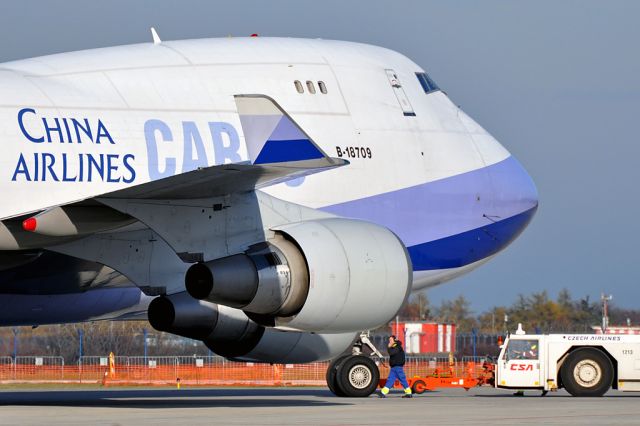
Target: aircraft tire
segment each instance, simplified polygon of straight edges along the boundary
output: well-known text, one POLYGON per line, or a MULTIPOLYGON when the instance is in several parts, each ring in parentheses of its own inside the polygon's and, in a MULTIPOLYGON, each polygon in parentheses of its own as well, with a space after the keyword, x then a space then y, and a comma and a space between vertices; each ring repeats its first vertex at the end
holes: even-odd
POLYGON ((598 397, 603 395, 610 389, 613 378, 613 366, 610 359, 600 350, 596 348, 580 348, 570 353, 564 363, 561 369, 561 376, 564 387, 572 396, 591 397, 598 397))
POLYGON ((346 397, 367 397, 373 393, 378 386, 380 378, 379 369, 373 360, 367 356, 359 355, 354 356, 349 356, 337 365, 336 372, 336 377, 338 386, 342 391, 346 397))
POLYGON ((332 361, 327 369, 326 375, 326 379, 327 385, 330 391, 335 395, 339 397, 343 397, 346 396, 340 387, 337 378, 337 370, 339 366, 344 360, 351 355, 344 355, 337 358, 332 361))

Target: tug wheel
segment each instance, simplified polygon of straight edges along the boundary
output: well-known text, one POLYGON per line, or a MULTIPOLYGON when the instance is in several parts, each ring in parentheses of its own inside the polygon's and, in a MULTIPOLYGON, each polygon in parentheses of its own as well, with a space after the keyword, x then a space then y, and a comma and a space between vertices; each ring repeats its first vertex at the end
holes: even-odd
POLYGON ((613 366, 610 359, 600 350, 595 348, 581 348, 570 353, 561 368, 561 376, 565 389, 573 396, 583 396, 590 397, 601 396, 608 391, 611 386, 613 378, 613 366))
POLYGON ((412 392, 416 394, 420 394, 424 393, 427 389, 426 384, 423 380, 417 380, 411 385, 412 392))

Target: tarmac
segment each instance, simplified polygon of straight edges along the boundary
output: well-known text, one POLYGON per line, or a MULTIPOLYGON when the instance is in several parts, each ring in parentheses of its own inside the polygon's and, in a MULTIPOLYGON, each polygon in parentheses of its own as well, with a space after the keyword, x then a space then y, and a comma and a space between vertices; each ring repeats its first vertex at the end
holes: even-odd
POLYGON ((460 424, 540 424, 575 425, 640 424, 640 393, 624 393, 613 391, 601 398, 575 398, 562 391, 541 397, 539 392, 526 392, 524 397, 513 396, 512 392, 484 387, 466 391, 459 389, 445 389, 416 396, 411 399, 403 399, 400 392, 393 393, 385 399, 379 399, 375 395, 368 398, 337 398, 324 388, 269 388, 163 389, 132 388, 122 389, 78 389, 58 390, 51 388, 20 390, 0 390, 0 424, 5 425, 154 425, 211 424, 274 425, 278 424, 335 425, 460 424))

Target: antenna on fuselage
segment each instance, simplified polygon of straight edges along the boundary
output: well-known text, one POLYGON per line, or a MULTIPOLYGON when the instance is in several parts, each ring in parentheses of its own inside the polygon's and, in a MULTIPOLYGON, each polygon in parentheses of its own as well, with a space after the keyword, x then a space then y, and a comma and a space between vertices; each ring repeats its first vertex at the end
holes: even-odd
POLYGON ((154 45, 155 44, 160 44, 162 41, 159 36, 155 28, 153 27, 150 28, 151 32, 154 45))

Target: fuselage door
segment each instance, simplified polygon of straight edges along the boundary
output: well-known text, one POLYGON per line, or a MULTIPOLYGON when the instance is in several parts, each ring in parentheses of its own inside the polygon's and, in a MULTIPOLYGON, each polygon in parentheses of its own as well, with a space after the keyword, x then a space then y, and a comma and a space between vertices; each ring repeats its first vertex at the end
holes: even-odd
POLYGON ((396 97, 405 116, 414 116, 416 115, 412 106, 402 86, 399 78, 397 74, 394 70, 390 69, 385 69, 386 73, 391 86, 393 89, 396 97))

